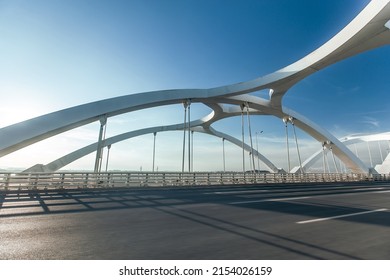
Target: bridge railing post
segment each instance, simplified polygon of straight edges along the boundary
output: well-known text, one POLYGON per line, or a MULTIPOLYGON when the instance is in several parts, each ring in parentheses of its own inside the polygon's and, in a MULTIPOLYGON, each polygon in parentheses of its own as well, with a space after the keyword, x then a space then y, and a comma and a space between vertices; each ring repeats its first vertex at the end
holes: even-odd
POLYGON ((89 173, 85 173, 84 181, 83 188, 88 188, 88 185, 89 173))
POLYGON ((11 177, 11 173, 7 173, 5 174, 5 178, 4 189, 7 190, 8 190, 9 184, 11 177))
POLYGON ((144 173, 145 178, 144 176, 144 182, 143 186, 148 186, 149 182, 149 174, 148 173, 144 173))
POLYGON ((129 187, 130 187, 131 177, 130 173, 127 173, 126 180, 126 186, 129 187))

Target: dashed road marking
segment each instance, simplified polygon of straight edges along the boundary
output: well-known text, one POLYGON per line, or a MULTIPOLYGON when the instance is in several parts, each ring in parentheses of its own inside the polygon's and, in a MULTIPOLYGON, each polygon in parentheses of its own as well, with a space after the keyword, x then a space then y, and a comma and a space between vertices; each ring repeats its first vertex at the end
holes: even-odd
POLYGON ((296 197, 286 198, 264 199, 260 200, 242 201, 228 203, 233 205, 240 204, 247 204, 251 203, 266 202, 272 202, 283 201, 298 200, 312 198, 308 196, 304 196, 306 197, 296 197))
POLYGON ((368 214, 378 212, 383 212, 389 210, 385 208, 381 208, 381 209, 372 210, 370 211, 366 211, 355 213, 348 214, 335 216, 323 218, 314 219, 301 221, 297 222, 297 224, 304 224, 318 222, 326 221, 336 219, 347 217, 355 216, 360 215, 368 214))

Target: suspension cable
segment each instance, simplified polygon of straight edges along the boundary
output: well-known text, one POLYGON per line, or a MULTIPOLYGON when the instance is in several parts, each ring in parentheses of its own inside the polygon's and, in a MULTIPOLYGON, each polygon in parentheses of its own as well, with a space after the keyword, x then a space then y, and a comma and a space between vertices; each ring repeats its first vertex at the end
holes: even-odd
POLYGON ((367 146, 369 154, 370 163, 370 167, 373 167, 373 164, 371 152, 368 140, 366 143, 367 143, 367 146))
POLYGON ((325 175, 326 171, 326 157, 325 155, 326 151, 325 153, 326 146, 326 142, 322 142, 322 146, 323 158, 323 172, 325 175))
POLYGON ((194 137, 194 132, 192 129, 191 134, 191 171, 192 173, 194 168, 193 165, 194 167, 193 161, 194 163, 194 154, 193 150, 194 146, 193 135, 194 137))
POLYGON ((154 135, 153 144, 153 157, 152 170, 154 173, 155 169, 155 154, 156 142, 156 138, 157 132, 154 132, 153 135, 154 135))
POLYGON ((260 134, 264 131, 259 131, 261 132, 256 132, 256 145, 257 155, 258 167, 259 173, 261 169, 260 168, 260 159, 259 154, 258 139, 258 134, 260 134))
POLYGON ((251 150, 251 157, 253 169, 253 172, 255 172, 255 163, 253 149, 253 142, 252 137, 251 126, 249 110, 249 105, 247 101, 246 104, 247 112, 248 126, 249 134, 251 150))
POLYGON ((290 158, 289 145, 288 128, 288 119, 289 118, 285 117, 284 116, 283 121, 285 124, 286 140, 287 155, 288 165, 288 171, 286 172, 290 173, 291 169, 290 158))
POLYGON ((298 141, 296 133, 296 131, 294 123, 294 119, 295 118, 291 117, 289 119, 291 123, 293 128, 294 136, 296 144, 296 146, 299 162, 301 173, 305 173, 303 169, 302 164, 299 148, 298 141))
POLYGON ((188 171, 191 172, 191 140, 190 133, 191 135, 190 120, 190 115, 191 117, 190 110, 191 106, 191 102, 190 98, 187 102, 188 108, 188 171))
POLYGON ((382 152, 380 140, 378 140, 378 145, 381 159, 381 163, 383 163, 384 160, 382 152))
POLYGON ((245 143, 244 134, 244 109, 245 105, 243 104, 239 107, 241 107, 241 120, 242 136, 242 161, 243 173, 245 173, 245 151, 244 147, 245 143))
MULTIPOLYGON (((99 163, 99 172, 101 172, 103 159, 104 153, 103 155, 104 147, 103 145, 101 148, 100 158, 101 156, 99 163)), ((106 138, 107 122, 107 120, 104 126, 104 130, 103 135, 102 142, 103 144, 106 138)))
POLYGON ((388 155, 390 152, 390 140, 386 142, 388 143, 388 155))
POLYGON ((340 173, 339 170, 338 166, 337 166, 334 154, 332 145, 334 144, 332 142, 330 148, 331 152, 333 161, 336 171, 336 173, 340 173))
POLYGON ((107 152, 106 167, 105 171, 108 172, 109 157, 110 153, 111 144, 107 146, 107 150, 108 148, 107 152))
POLYGON ((183 137, 183 144, 182 161, 182 172, 184 172, 184 166, 185 154, 185 150, 186 134, 186 124, 187 108, 187 101, 183 102, 184 110, 184 120, 183 125, 184 123, 183 132, 184 130, 183 137))
POLYGON ((356 156, 359 157, 356 143, 354 144, 355 152, 356 156))
POLYGON ((96 173, 100 172, 101 168, 101 164, 100 164, 102 159, 101 152, 102 154, 103 135, 103 131, 105 126, 107 122, 107 118, 106 115, 105 115, 100 118, 100 127, 99 131, 98 144, 96 154, 94 169, 95 174, 96 173))
MULTIPOLYGON (((326 153, 326 161, 325 161, 328 172, 329 174, 330 172, 330 166, 328 157, 328 153, 326 153)), ((330 141, 329 140, 325 142, 327 144, 325 145, 329 145, 325 148, 328 148, 329 151, 329 148, 327 147, 330 145, 330 141)))
POLYGON ((223 169, 225 173, 226 171, 225 156, 225 138, 222 138, 223 154, 223 169))

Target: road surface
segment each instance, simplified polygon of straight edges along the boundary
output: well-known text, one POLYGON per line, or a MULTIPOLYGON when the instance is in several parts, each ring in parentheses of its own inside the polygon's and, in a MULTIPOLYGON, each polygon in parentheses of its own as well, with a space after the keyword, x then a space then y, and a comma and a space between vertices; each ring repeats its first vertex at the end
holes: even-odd
POLYGON ((361 184, 311 184, 248 186, 231 186, 164 188, 142 188, 63 190, 52 191, 0 193, 0 259, 100 259, 104 260, 113 259, 183 259, 268 259, 272 260, 311 259, 390 259, 390 183, 371 183, 361 184))

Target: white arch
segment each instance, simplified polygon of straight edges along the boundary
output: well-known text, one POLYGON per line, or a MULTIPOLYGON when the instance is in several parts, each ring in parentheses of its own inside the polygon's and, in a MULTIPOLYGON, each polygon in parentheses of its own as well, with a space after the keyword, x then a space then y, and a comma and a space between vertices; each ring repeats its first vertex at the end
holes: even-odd
MULTIPOLYGON (((340 138, 340 142, 347 147, 349 145, 356 144, 356 143, 376 141, 390 140, 390 132, 386 132, 384 133, 371 134, 359 135, 352 135, 340 138)), ((304 161, 302 165, 304 169, 310 168, 312 166, 322 157, 323 150, 320 149, 304 161)), ((377 165, 374 170, 370 170, 373 172, 386 173, 390 172, 390 167, 383 163, 390 161, 390 153, 381 165, 377 165)), ((332 142, 331 142, 324 145, 329 149, 331 145, 333 151, 334 147, 332 142)), ((295 173, 299 171, 297 166, 291 171, 295 173)))
MULTIPOLYGON (((303 58, 292 64, 275 72, 253 80, 241 83, 209 89, 196 89, 168 90, 136 94, 113 98, 90 103, 55 112, 12 125, 0 129, 0 157, 47 138, 74 128, 99 120, 101 116, 109 117, 137 110, 168 104, 178 103, 188 99, 200 102, 205 99, 210 103, 215 103, 218 98, 240 95, 264 89, 270 89, 270 98, 264 104, 273 115, 291 114, 282 108, 282 98, 289 88, 309 75, 327 66, 362 52, 385 45, 390 43, 390 31, 386 26, 390 18, 390 7, 389 0, 376 0, 369 3, 356 18, 337 34, 322 46, 303 58)), ((367 170, 338 140, 334 138, 336 147, 335 152, 340 159, 344 161, 355 172, 367 172, 367 170)), ((297 125, 314 135, 317 135, 316 139, 329 138, 333 137, 306 119, 297 118, 297 125)))
MULTIPOLYGON (((214 112, 201 119, 191 122, 191 127, 196 131, 206 133, 217 137, 224 138, 233 143, 241 147, 243 142, 227 134, 217 131, 211 127, 213 123, 222 119, 241 115, 241 104, 246 103, 250 104, 251 114, 264 115, 273 115, 282 119, 287 114, 294 118, 295 125, 303 130, 316 139, 321 142, 330 141, 335 145, 334 149, 337 154, 344 159, 345 164, 355 172, 360 172, 354 167, 358 163, 361 170, 368 170, 364 163, 352 153, 334 137, 328 132, 309 120, 288 108, 284 107, 282 112, 277 110, 273 110, 267 106, 267 100, 246 94, 235 97, 221 98, 217 100, 224 103, 206 103, 214 112), (234 107, 227 107, 223 104, 238 105, 234 107)), ((97 150, 98 144, 94 143, 62 157, 46 165, 39 164, 26 170, 30 172, 46 171, 49 172, 57 170, 74 161, 84 156, 97 150)), ((185 128, 184 124, 177 124, 175 125, 154 127, 137 130, 115 136, 105 140, 104 146, 108 145, 134 137, 151 133, 172 130, 182 130, 185 128)), ((260 158, 272 172, 279 172, 279 169, 273 163, 256 151, 253 153, 260 158)), ((250 147, 244 143, 244 150, 251 151, 250 147)))

